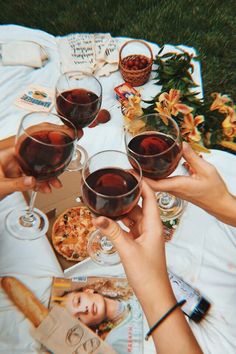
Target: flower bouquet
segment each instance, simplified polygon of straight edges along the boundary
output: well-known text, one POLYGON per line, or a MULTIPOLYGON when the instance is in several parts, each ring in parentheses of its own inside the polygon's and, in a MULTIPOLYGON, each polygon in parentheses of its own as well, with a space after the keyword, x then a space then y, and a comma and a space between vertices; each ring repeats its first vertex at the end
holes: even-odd
POLYGON ((236 114, 234 104, 230 97, 224 94, 216 93, 212 93, 210 99, 206 98, 199 98, 199 93, 195 91, 197 86, 192 78, 193 68, 192 60, 198 60, 198 58, 191 55, 184 51, 178 54, 174 53, 161 54, 163 47, 159 52, 154 61, 158 66, 156 70, 155 84, 163 86, 161 90, 153 99, 146 101, 142 101, 146 104, 145 108, 141 107, 142 102, 140 93, 129 98, 123 111, 125 122, 143 114, 157 112, 163 116, 169 115, 176 120, 180 128, 182 134, 183 140, 187 141, 196 152, 210 151, 208 149, 215 148, 228 151, 232 153, 236 154, 236 114))

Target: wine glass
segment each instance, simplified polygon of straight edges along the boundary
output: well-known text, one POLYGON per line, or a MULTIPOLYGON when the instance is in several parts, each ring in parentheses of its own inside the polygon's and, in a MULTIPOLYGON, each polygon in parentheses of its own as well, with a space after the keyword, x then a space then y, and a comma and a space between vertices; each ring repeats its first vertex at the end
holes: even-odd
MULTIPOLYGON (((165 178, 171 174, 176 168, 182 156, 182 141, 179 128, 175 120, 170 117, 154 113, 152 114, 148 114, 133 120, 125 127, 125 142, 127 153, 138 161, 141 167, 144 176, 153 179, 160 179, 165 178)), ((159 192, 157 195, 157 200, 159 205, 161 218, 165 221, 174 219, 180 216, 183 210, 184 205, 184 201, 166 192, 159 192)))
MULTIPOLYGON (((137 161, 132 157, 128 157, 126 153, 115 150, 106 150, 95 154, 87 160, 82 171, 82 183, 81 188, 83 200, 95 216, 102 215, 114 219, 120 218, 129 212, 137 204, 140 197, 141 189, 140 185, 141 181, 142 173, 141 169, 137 161), (135 166, 136 175, 132 174, 132 166, 135 166)), ((110 241, 97 230, 90 235, 88 243, 88 252, 91 257, 96 263, 104 265, 111 265, 118 264, 120 261, 118 254, 110 241)))
MULTIPOLYGON (((70 162, 73 155, 74 147, 77 137, 77 132, 75 126, 70 122, 65 119, 67 125, 63 124, 61 117, 53 113, 39 112, 34 112, 25 115, 22 119, 19 126, 15 141, 15 149, 17 159, 22 169, 23 173, 34 176, 37 181, 37 186, 41 182, 47 181, 58 176, 66 169, 70 162)), ((20 210, 16 208, 7 215, 6 224, 8 230, 12 236, 21 240, 34 240, 44 235, 48 229, 48 221, 46 215, 41 211, 33 206, 37 193, 36 191, 32 191, 29 206, 20 210)))
MULTIPOLYGON (((91 124, 96 118, 101 106, 102 98, 102 88, 101 84, 97 78, 90 74, 73 71, 71 72, 67 72, 61 75, 58 80, 56 86, 56 101, 55 106, 57 113, 61 116, 66 118, 74 124, 76 128, 81 130, 91 124)), ((87 158, 87 151, 77 143, 75 151, 71 162, 68 169, 72 171, 80 170, 83 166, 84 163, 87 158)))

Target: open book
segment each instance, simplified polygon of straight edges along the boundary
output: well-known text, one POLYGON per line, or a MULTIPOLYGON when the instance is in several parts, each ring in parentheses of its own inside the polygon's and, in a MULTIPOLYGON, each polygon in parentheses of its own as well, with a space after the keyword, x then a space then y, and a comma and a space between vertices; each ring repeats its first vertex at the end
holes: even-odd
POLYGON ((128 283, 126 278, 110 277, 75 277, 71 279, 59 278, 54 278, 49 307, 51 308, 56 304, 62 306, 73 316, 77 318, 89 327, 104 340, 109 344, 120 354, 124 354, 128 353, 139 354, 143 354, 143 315, 141 307, 128 283))
POLYGON ((97 33, 93 34, 87 33, 74 33, 63 37, 59 37, 57 41, 61 64, 61 69, 63 73, 70 71, 78 71, 91 74, 98 76, 108 76, 112 72, 118 70, 118 41, 108 33, 97 33))

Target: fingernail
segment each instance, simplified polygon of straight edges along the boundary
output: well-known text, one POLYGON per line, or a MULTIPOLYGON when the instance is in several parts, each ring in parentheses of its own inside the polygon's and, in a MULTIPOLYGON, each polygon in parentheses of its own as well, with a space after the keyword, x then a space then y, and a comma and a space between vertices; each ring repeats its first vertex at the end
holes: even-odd
POLYGON ((56 180, 56 182, 54 186, 56 188, 61 188, 62 187, 62 183, 58 180, 56 180))
POLYGON ((45 186, 43 190, 45 194, 46 193, 51 193, 52 192, 50 187, 49 186, 45 186))
POLYGON ((31 186, 33 182, 33 178, 30 176, 27 176, 23 177, 23 182, 25 186, 31 186))
POLYGON ((107 228, 109 225, 109 221, 105 218, 104 218, 100 221, 99 219, 99 227, 103 228, 107 228))

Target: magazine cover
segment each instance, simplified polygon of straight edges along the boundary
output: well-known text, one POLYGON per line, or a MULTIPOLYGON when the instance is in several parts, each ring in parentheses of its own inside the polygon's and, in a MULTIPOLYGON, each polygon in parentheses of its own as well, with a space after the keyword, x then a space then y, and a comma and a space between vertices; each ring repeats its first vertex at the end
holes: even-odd
POLYGON ((98 335, 109 344, 120 354, 132 353, 133 354, 143 354, 143 315, 141 307, 132 290, 128 283, 126 278, 110 277, 75 277, 71 279, 59 278, 54 278, 53 282, 50 302, 49 307, 51 308, 56 304, 62 306, 74 317, 81 321, 90 328, 98 335))

